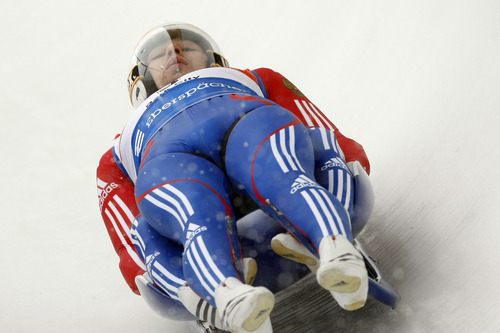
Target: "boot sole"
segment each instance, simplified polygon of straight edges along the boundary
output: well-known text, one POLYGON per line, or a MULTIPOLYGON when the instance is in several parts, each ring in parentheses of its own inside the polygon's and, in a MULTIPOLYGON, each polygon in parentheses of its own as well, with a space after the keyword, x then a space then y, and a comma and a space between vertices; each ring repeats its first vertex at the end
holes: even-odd
POLYGON ((257 273, 258 269, 257 262, 254 260, 249 260, 245 266, 245 284, 250 285, 252 285, 255 280, 257 273))
POLYGON ((317 258, 313 258, 309 255, 304 253, 291 250, 290 248, 284 245, 281 241, 272 239, 271 246, 274 252, 281 256, 294 261, 310 266, 317 266, 317 258))
POLYGON ((359 289, 352 293, 343 293, 331 291, 330 292, 341 308, 350 311, 354 311, 360 309, 366 304, 368 284, 364 285, 363 286, 363 282, 359 289))
POLYGON ((275 299, 273 294, 266 290, 258 295, 255 300, 255 305, 252 311, 245 321, 243 322, 242 326, 245 330, 249 331, 253 331, 260 327, 269 316, 273 308, 275 303, 275 299))
POLYGON ((351 304, 349 304, 344 306, 344 309, 349 311, 353 311, 357 310, 361 308, 365 305, 366 301, 361 301, 351 304))
POLYGON ((359 289, 361 282, 359 275, 360 268, 358 266, 342 264, 340 268, 336 262, 321 265, 317 273, 317 279, 320 286, 327 290, 342 293, 352 293, 359 289))

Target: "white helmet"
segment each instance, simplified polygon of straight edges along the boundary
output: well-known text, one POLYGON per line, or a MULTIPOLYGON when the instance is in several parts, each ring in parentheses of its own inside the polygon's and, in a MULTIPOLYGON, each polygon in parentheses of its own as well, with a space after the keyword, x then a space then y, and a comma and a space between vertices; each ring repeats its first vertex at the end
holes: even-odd
POLYGON ((207 33, 195 26, 184 23, 168 23, 154 28, 144 35, 138 43, 135 49, 132 61, 132 68, 129 74, 127 81, 130 99, 133 106, 137 107, 149 96, 159 89, 154 82, 151 72, 148 68, 148 55, 156 47, 169 43, 174 39, 179 40, 188 40, 194 42, 207 52, 207 68, 216 66, 225 67, 230 66, 215 42, 207 33))

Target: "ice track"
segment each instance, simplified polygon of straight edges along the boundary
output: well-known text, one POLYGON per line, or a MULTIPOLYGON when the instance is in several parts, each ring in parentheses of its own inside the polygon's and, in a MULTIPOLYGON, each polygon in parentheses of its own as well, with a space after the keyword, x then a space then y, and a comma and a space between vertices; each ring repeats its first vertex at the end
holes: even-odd
POLYGON ((329 292, 324 290, 318 286, 314 276, 310 275, 297 283, 291 288, 281 292, 277 296, 277 304, 271 316, 272 321, 275 332, 352 332, 370 332, 373 327, 377 327, 381 332, 390 331, 390 327, 394 325, 397 320, 397 313, 393 310, 370 298, 364 308, 354 312, 347 312, 340 308, 333 299, 329 292))

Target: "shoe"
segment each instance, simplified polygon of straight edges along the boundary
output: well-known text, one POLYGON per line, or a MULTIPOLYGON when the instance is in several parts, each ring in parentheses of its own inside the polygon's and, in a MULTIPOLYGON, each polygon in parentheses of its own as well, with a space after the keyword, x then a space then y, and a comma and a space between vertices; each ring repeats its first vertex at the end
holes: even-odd
MULTIPOLYGON (((271 321, 269 317, 267 317, 267 318, 262 325, 255 330, 250 333, 272 333, 273 331, 271 321)), ((244 333, 246 333, 247 332, 241 331, 244 333)))
POLYGON ((222 320, 223 328, 235 333, 240 333, 253 332, 260 328, 268 318, 274 306, 275 301, 273 293, 266 288, 262 287, 254 287, 244 284, 236 278, 229 277, 218 286, 215 290, 215 301, 218 314, 222 320))
POLYGON ((243 258, 243 271, 245 280, 245 284, 252 285, 255 280, 257 273, 258 268, 257 263, 254 258, 243 258))
MULTIPOLYGON (((283 233, 277 235, 272 239, 271 244, 272 248, 277 254, 300 263, 307 265, 312 272, 316 274, 319 268, 320 261, 302 244, 289 233, 283 233)), ((334 290, 330 290, 328 286, 322 286, 330 291, 330 292, 339 305, 344 309, 352 311, 360 308, 365 305, 368 291, 368 278, 365 283, 363 276, 360 280, 359 287, 355 292, 341 292, 334 290)), ((343 243, 347 242, 349 245, 345 244, 345 247, 356 256, 362 260, 360 262, 357 258, 355 261, 365 267, 364 261, 359 254, 355 254, 357 250, 353 247, 351 249, 350 242, 343 236, 338 235, 337 238, 344 238, 345 241, 338 241, 343 243)), ((328 274, 325 275, 326 267, 324 265, 321 274, 321 280, 325 279, 328 274)), ((322 247, 325 248, 326 244, 322 247)))
MULTIPOLYGON (((207 302, 192 291, 190 287, 186 286, 179 287, 178 293, 184 305, 191 304, 189 307, 199 319, 189 323, 195 328, 202 328, 206 332, 230 332, 225 330, 230 328, 223 328, 222 322, 214 307, 213 307, 207 302)), ((263 323, 263 324, 251 333, 272 333, 273 331, 269 316, 263 323)), ((250 332, 243 329, 239 333, 245 333, 250 332)))
POLYGON ((362 256, 344 235, 325 236, 320 243, 319 249, 320 259, 319 267, 316 274, 318 283, 325 289, 329 290, 339 305, 343 308, 350 311, 356 310, 364 306, 366 302, 368 291, 368 276, 365 264, 362 256))
MULTIPOLYGON (((183 286, 179 287, 177 292, 180 299, 186 309, 192 314, 202 321, 207 323, 212 326, 222 330, 223 326, 221 319, 217 312, 216 308, 211 305, 204 299, 194 292, 187 284, 183 286)), ((255 279, 257 272, 257 262, 252 258, 244 258, 242 262, 245 279, 245 284, 252 284, 255 279)))
POLYGON ((224 329, 222 321, 220 317, 217 312, 216 308, 211 305, 204 299, 194 292, 187 284, 178 288, 177 292, 180 299, 185 308, 192 314, 202 321, 207 323, 211 326, 220 329, 224 329))
POLYGON ((315 274, 319 266, 319 261, 317 257, 313 254, 301 243, 294 237, 289 233, 280 233, 273 237, 271 241, 271 246, 274 252, 281 256, 308 266, 309 269, 315 274))
MULTIPOLYGON (((198 320, 198 321, 187 322, 187 325, 193 328, 196 332, 211 333, 231 333, 231 332, 219 329, 210 325, 206 322, 198 320)), ((241 329, 240 333, 273 333, 273 331, 270 318, 268 317, 261 326, 252 332, 241 329)))

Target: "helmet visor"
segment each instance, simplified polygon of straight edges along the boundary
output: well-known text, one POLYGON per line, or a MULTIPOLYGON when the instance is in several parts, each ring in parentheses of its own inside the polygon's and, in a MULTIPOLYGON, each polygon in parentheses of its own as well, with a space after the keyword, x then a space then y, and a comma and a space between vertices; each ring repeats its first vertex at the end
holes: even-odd
POLYGON ((134 60, 138 67, 139 75, 153 84, 159 89, 168 84, 173 82, 183 75, 196 70, 213 66, 218 66, 221 58, 219 50, 214 41, 205 33, 201 30, 193 26, 186 24, 171 24, 158 27, 152 30, 144 36, 138 44, 135 51, 134 60))

